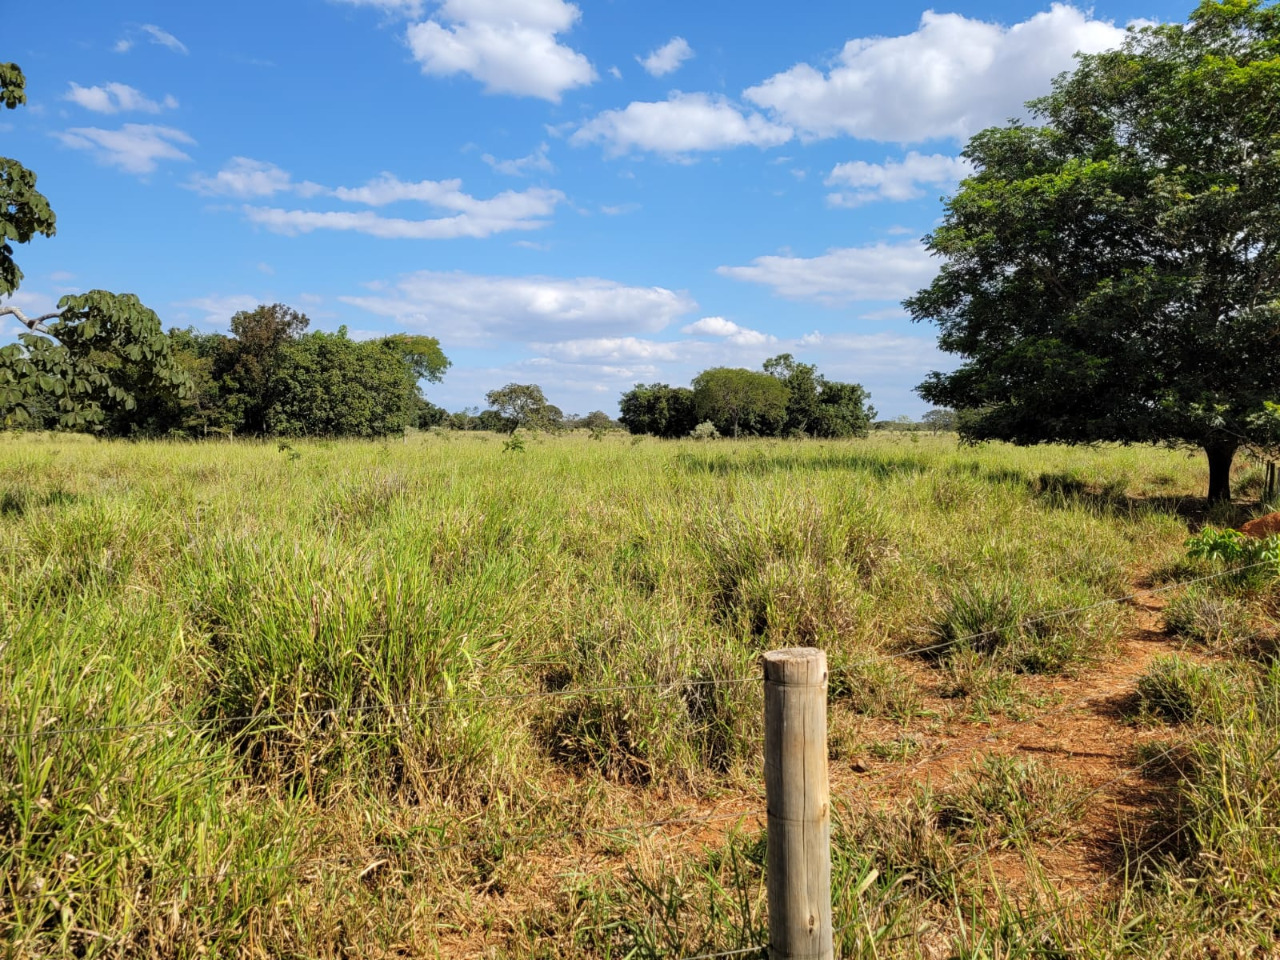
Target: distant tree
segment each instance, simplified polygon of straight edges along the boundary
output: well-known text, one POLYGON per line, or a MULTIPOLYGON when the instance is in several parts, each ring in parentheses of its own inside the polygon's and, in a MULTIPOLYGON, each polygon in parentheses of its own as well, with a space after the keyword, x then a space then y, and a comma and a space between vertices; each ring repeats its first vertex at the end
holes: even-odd
POLYGON ((1280 62, 1280 5, 1254 0, 1208 0, 1198 5, 1188 21, 1131 30, 1121 49, 1080 57, 1075 71, 1056 80, 1051 95, 1030 104, 1038 125, 994 128, 975 135, 963 153, 976 170, 947 203, 943 223, 926 241, 943 266, 934 282, 905 303, 914 318, 939 324, 941 349, 965 358, 958 370, 930 375, 919 391, 931 403, 973 413, 960 424, 967 440, 1001 439, 1019 443, 1161 442, 1199 447, 1208 456, 1210 501, 1230 499, 1230 469, 1237 449, 1254 441, 1266 401, 1277 401, 1277 347, 1280 328, 1280 62))
POLYGON ((578 421, 578 425, 589 430, 610 430, 619 428, 619 423, 611 418, 605 412, 597 410, 589 413, 578 421))
POLYGON ((810 424, 809 431, 813 437, 830 438, 862 437, 867 435, 876 414, 875 408, 868 403, 869 394, 861 385, 823 379, 814 418, 810 424))
MULTIPOLYGON (((61 298, 54 312, 31 318, 15 305, 0 306, 0 315, 14 315, 30 331, 19 336, 19 343, 0 347, 0 425, 37 420, 75 429, 102 429, 109 413, 136 410, 140 395, 177 401, 192 388, 189 379, 174 358, 157 316, 132 295, 95 290, 61 298)), ((0 156, 0 298, 12 295, 24 277, 13 256, 13 243, 28 243, 37 235, 53 237, 57 221, 46 197, 36 189, 36 175, 16 160, 0 156)), ((24 74, 16 64, 0 62, 0 103, 11 110, 26 102, 24 74)))
POLYGON ((505 416, 497 410, 487 409, 470 419, 467 429, 499 432, 514 433, 520 425, 517 420, 505 416))
POLYGON ((435 383, 441 382, 446 371, 452 364, 441 350, 438 339, 434 337, 398 333, 383 338, 379 341, 385 349, 395 352, 409 368, 416 380, 425 380, 435 383))
POLYGON ((699 420, 710 420, 721 433, 738 437, 742 431, 759 435, 776 435, 786 421, 788 394, 787 386, 775 376, 745 369, 720 367, 703 371, 693 381, 695 407, 699 420))
POLYGON ((666 438, 686 437, 697 424, 693 390, 683 387, 672 387, 660 382, 647 385, 637 384, 622 396, 619 403, 620 412, 619 421, 631 434, 645 434, 666 438))
POLYGON ((417 422, 421 399, 415 367, 384 340, 354 341, 343 326, 336 334, 314 332, 289 341, 275 357, 265 391, 271 399, 264 416, 266 432, 279 435, 375 437, 398 433, 417 422))
POLYGON ((310 322, 306 315, 283 304, 277 303, 235 313, 230 322, 232 337, 225 341, 226 352, 215 366, 215 375, 220 379, 228 413, 237 430, 259 435, 271 432, 267 413, 277 399, 269 392, 287 382, 277 379, 278 369, 284 357, 286 346, 294 342, 305 332, 310 322))
POLYGON ((812 433, 815 422, 819 419, 820 395, 823 385, 823 379, 818 373, 815 365, 797 362, 791 354, 787 353, 766 360, 763 365, 764 372, 780 380, 786 387, 788 392, 785 421, 782 430, 785 434, 802 433, 812 433))
POLYGON ((942 432, 952 432, 956 430, 957 424, 957 416, 955 411, 944 408, 936 408, 924 413, 920 423, 936 434, 942 432))
POLYGON ((560 409, 548 403, 542 390, 537 384, 509 384, 486 394, 486 402, 511 424, 511 432, 518 428, 548 430, 559 429, 563 415, 560 409))

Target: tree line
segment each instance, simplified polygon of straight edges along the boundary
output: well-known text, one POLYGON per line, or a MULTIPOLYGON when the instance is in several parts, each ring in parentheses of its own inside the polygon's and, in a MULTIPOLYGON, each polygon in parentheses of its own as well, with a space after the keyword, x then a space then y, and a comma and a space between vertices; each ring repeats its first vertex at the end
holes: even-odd
POLYGON ((631 433, 673 438, 699 434, 734 436, 804 436, 827 438, 866 436, 877 413, 868 403, 869 395, 861 385, 830 380, 818 372, 816 366, 799 362, 789 353, 764 361, 762 371, 724 367, 708 369, 693 379, 691 387, 673 387, 665 383, 638 384, 620 398, 620 421, 631 433))

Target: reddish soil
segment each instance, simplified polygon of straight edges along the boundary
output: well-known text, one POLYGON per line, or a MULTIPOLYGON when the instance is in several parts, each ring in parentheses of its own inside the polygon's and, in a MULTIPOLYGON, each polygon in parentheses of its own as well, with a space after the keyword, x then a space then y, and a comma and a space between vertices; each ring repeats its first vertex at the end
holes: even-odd
POLYGON ((1247 536, 1260 539, 1264 539, 1275 534, 1280 534, 1280 512, 1274 512, 1246 523, 1239 529, 1247 536))

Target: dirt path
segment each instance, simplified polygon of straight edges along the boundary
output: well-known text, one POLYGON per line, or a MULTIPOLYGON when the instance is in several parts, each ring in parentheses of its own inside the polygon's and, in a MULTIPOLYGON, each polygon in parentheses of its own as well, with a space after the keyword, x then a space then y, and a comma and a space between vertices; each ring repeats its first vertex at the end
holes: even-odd
POLYGON ((1112 659, 1074 677, 1031 682, 1035 694, 1058 702, 1022 720, 999 719, 987 724, 954 719, 925 734, 925 755, 905 763, 877 762, 863 757, 831 766, 833 796, 844 797, 854 809, 884 808, 903 802, 921 783, 943 788, 959 772, 991 753, 1033 758, 1062 773, 1087 794, 1077 828, 1062 842, 1038 844, 1029 851, 1005 850, 990 855, 990 869, 1010 888, 1004 892, 1015 897, 1027 880, 1026 867, 1030 854, 1059 894, 1106 890, 1099 884, 1121 864, 1123 842, 1148 816, 1165 789, 1154 774, 1157 765, 1139 769, 1141 745, 1168 737, 1168 728, 1133 723, 1137 682, 1157 657, 1176 653, 1189 659, 1205 659, 1165 633, 1163 619, 1164 597, 1145 596, 1133 601, 1134 623, 1112 659))

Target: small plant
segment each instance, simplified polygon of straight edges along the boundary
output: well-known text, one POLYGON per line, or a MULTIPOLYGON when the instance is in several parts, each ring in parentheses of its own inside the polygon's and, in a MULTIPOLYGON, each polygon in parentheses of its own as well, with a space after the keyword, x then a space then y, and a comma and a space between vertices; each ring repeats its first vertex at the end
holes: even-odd
POLYGON ((1079 816, 1087 792, 1058 770, 1034 760, 1025 761, 1002 755, 988 755, 962 774, 951 789, 933 798, 938 826, 949 832, 973 832, 981 836, 991 835, 1002 840, 1032 840, 1066 834, 1079 816))
POLYGON ((1223 563, 1251 563, 1271 561, 1280 569, 1280 534, 1261 539, 1247 536, 1234 529, 1221 529, 1207 527, 1199 533, 1186 541, 1189 557, 1217 561, 1223 563))
POLYGON ((278 451, 286 455, 288 460, 292 462, 297 461, 301 459, 301 453, 294 448, 288 441, 280 441, 278 444, 278 451))
POLYGON ((1137 684, 1138 704, 1142 715, 1175 724, 1183 724, 1212 714, 1214 706, 1225 693, 1220 677, 1212 670, 1176 657, 1158 658, 1149 671, 1140 678, 1137 684))
POLYGON ((1248 609, 1241 601, 1233 597, 1215 596, 1201 585, 1197 585, 1171 600, 1164 613, 1166 628, 1170 633, 1207 645, 1232 647, 1247 642, 1254 634, 1248 609))
POLYGON ((699 440, 710 440, 718 438, 720 435, 714 424, 710 421, 703 421, 695 426, 689 435, 693 438, 699 440))
POLYGON ((525 453, 525 439, 517 433, 514 433, 503 442, 502 451, 505 453, 525 453))

